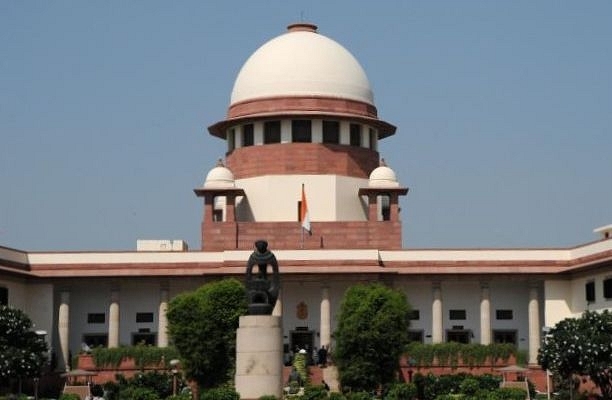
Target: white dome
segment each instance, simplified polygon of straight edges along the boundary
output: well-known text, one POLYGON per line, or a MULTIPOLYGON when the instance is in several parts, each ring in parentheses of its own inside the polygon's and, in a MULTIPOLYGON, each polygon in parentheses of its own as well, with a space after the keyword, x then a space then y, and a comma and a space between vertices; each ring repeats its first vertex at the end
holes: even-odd
POLYGON ((378 188, 395 188, 400 186, 395 173, 392 169, 385 165, 381 165, 372 171, 369 177, 369 181, 368 186, 378 188))
POLYGON ((253 53, 243 66, 235 81, 231 97, 231 104, 259 98, 286 96, 325 96, 355 100, 374 105, 373 94, 365 72, 353 55, 338 43, 316 32, 316 26, 308 24, 296 24, 290 26, 288 32, 269 41, 253 53))
POLYGON ((231 188, 235 188, 235 182, 233 173, 226 167, 222 165, 218 165, 210 170, 206 177, 204 184, 204 188, 208 189, 213 188, 211 189, 231 188))

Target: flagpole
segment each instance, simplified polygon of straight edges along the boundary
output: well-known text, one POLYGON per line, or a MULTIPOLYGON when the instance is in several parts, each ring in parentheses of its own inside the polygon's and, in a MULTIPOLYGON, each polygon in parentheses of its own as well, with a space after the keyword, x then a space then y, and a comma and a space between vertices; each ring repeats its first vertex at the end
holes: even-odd
POLYGON ((300 206, 300 217, 301 221, 300 221, 301 241, 301 249, 304 249, 304 236, 303 219, 302 210, 304 206, 303 204, 304 184, 303 182, 302 184, 302 198, 300 206))

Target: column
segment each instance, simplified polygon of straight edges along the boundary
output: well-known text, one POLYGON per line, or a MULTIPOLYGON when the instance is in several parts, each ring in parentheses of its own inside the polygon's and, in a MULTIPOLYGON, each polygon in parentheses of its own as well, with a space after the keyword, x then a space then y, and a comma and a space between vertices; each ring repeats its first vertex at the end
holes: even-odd
POLYGON ((236 221, 235 214, 235 195, 232 193, 228 193, 226 196, 226 209, 225 222, 234 222, 236 221))
POLYGON ((111 293, 111 303, 109 309, 109 321, 108 344, 108 348, 115 348, 119 346, 119 291, 114 289, 111 293))
POLYGON ((168 289, 161 289, 160 294, 160 301, 158 315, 158 347, 168 347, 168 334, 167 330, 168 328, 167 313, 169 293, 168 289))
POLYGON ((279 291, 276 303, 275 304, 272 312, 272 316, 282 317, 282 289, 279 289, 279 291))
POLYGON ((482 283, 481 286, 480 316, 480 344, 487 345, 491 344, 491 329, 490 306, 490 289, 487 283, 482 283))
POLYGON ((320 315, 320 347, 325 346, 328 350, 331 342, 331 311, 329 295, 329 287, 323 287, 321 292, 320 315))
POLYGON ((390 211, 390 221, 395 221, 393 222, 399 221, 399 197, 398 193, 389 193, 390 211))
POLYGON ((58 316, 58 331, 60 350, 66 371, 70 371, 70 366, 69 335, 70 324, 69 323, 69 306, 70 294, 67 290, 60 293, 60 302, 58 316))
POLYGON ((432 343, 443 343, 443 328, 442 307, 442 303, 441 288, 440 283, 434 283, 432 286, 433 301, 432 302, 432 343))
POLYGON ((540 345, 540 329, 539 306, 539 292, 536 284, 531 284, 529 290, 528 318, 529 330, 529 350, 528 363, 531 365, 537 365, 537 356, 540 345))
POLYGON ((370 221, 374 222, 378 220, 378 212, 377 193, 368 193, 368 221, 370 221))

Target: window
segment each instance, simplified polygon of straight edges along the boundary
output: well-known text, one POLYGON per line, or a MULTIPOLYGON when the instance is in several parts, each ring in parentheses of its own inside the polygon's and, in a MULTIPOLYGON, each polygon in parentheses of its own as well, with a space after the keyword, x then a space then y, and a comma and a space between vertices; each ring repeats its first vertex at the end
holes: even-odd
POLYGON ((424 336, 423 334, 423 330, 409 330, 408 333, 408 337, 410 342, 418 342, 423 343, 424 339, 423 341, 424 336))
POLYGON ((409 320, 419 320, 420 318, 420 311, 418 310, 410 310, 409 314, 408 316, 409 320))
POLYGON ((264 144, 277 143, 281 142, 281 121, 269 121, 264 123, 264 144))
POLYGON ((340 135, 340 125, 338 121, 327 121, 323 120, 323 143, 338 144, 340 135))
POLYGON ((603 295, 605 299, 611 299, 612 297, 612 278, 608 278, 603 281, 603 295))
POLYGON ((105 322, 105 313, 88 313, 87 316, 87 323, 92 324, 104 324, 105 322))
POLYGON ((514 330, 493 330, 493 342, 496 343, 507 343, 517 345, 517 332, 514 330))
POLYGON ((223 210, 215 209, 214 209, 212 214, 212 218, 213 222, 222 222, 223 220, 223 210))
POLYGON ((4 305, 7 306, 8 304, 8 288, 4 287, 0 287, 0 305, 4 305))
POLYGON ((449 319, 452 320, 465 320, 466 318, 466 310, 463 310, 456 309, 452 310, 449 310, 449 319))
POLYGON ((513 310, 509 309, 497 309, 496 312, 496 319, 499 320, 512 320, 513 318, 513 310))
POLYGON ((152 323, 153 321, 153 313, 151 312, 138 312, 136 315, 136 322, 139 323, 152 323))
POLYGON ((311 120, 292 120, 292 142, 311 143, 311 120))
POLYGON ((108 335, 106 334, 93 334, 89 333, 91 334, 85 334, 84 333, 82 342, 87 344, 90 348, 101 347, 107 347, 108 345, 108 335))
POLYGON ((455 342, 460 343, 469 344, 471 336, 472 336, 471 331, 467 330, 448 330, 446 333, 446 341, 449 342, 455 342))
POLYGON ((361 125, 357 124, 350 124, 350 145, 353 146, 361 146, 362 139, 361 136, 361 125))
POLYGON ((136 333, 132 333, 132 345, 149 345, 154 346, 156 341, 156 337, 155 333, 145 332, 140 332, 136 333))
POLYGON ((591 303, 595 302, 595 281, 591 281, 586 283, 585 288, 585 295, 587 303, 591 303))
POLYGON ((247 124, 242 127, 242 146, 245 147, 249 146, 253 146, 254 142, 254 128, 253 124, 247 124))

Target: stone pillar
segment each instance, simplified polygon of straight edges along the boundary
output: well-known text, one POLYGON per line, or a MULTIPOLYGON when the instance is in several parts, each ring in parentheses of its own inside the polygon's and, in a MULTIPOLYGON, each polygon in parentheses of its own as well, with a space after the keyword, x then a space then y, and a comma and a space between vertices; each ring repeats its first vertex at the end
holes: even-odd
POLYGON ((529 290, 528 318, 529 336, 529 348, 528 363, 531 365, 537 365, 537 356, 540 345, 540 328, 539 305, 539 292, 536 284, 531 284, 529 290))
POLYGON ((160 294, 160 301, 158 315, 158 347, 168 347, 168 334, 167 330, 168 328, 167 313, 169 292, 168 289, 161 289, 160 294))
POLYGON ((376 193, 369 193, 367 197, 368 197, 368 221, 377 221, 378 219, 378 210, 377 197, 376 193))
POLYGON ((70 324, 69 322, 70 294, 67 290, 60 293, 60 302, 58 316, 58 331, 60 351, 65 367, 66 372, 70 370, 70 361, 69 338, 70 324))
POLYGON ((108 348, 115 348, 119 346, 119 291, 114 289, 111 293, 111 303, 109 309, 109 321, 108 344, 108 348))
POLYGON ((390 193, 389 195, 390 217, 389 221, 395 221, 393 222, 399 221, 399 195, 396 193, 390 193))
POLYGON ((442 301, 441 288, 440 283, 434 283, 432 287, 433 296, 432 307, 432 343, 443 343, 443 326, 442 305, 442 301))
POLYGON ((480 316, 480 344, 485 345, 491 344, 491 333, 490 300, 490 289, 487 283, 483 283, 481 286, 480 316))
POLYGON ((282 289, 280 289, 278 295, 276 303, 273 309, 272 314, 273 316, 282 317, 282 289))
POLYGON ((234 222, 236 221, 235 214, 235 195, 233 194, 227 194, 226 197, 226 210, 225 221, 228 222, 234 222))
POLYGON ((325 347, 329 350, 331 339, 331 311, 329 295, 329 287, 323 287, 321 293, 320 316, 320 347, 325 347))
POLYGON ((236 361, 235 384, 236 391, 240 394, 240 398, 246 400, 255 400, 265 395, 272 395, 282 399, 283 373, 283 344, 281 318, 276 316, 266 315, 248 315, 240 317, 236 340, 236 361))

